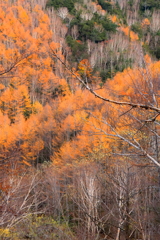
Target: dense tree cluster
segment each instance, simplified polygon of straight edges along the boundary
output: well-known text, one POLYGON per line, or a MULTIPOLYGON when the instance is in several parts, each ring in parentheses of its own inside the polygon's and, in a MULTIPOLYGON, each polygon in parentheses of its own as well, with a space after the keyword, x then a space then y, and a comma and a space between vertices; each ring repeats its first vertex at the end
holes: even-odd
MULTIPOLYGON (((108 16, 104 14, 103 4, 110 6, 112 2, 98 1, 88 1, 88 5, 93 11, 92 19, 85 20, 86 15, 81 10, 72 17, 68 4, 77 9, 86 4, 85 0, 82 5, 77 5, 76 1, 54 1, 54 9, 46 7, 46 2, 42 0, 31 4, 26 0, 0 1, 0 154, 0 239, 27 239, 82 240, 105 239, 128 240, 132 239, 153 240, 159 240, 160 236, 159 228, 160 220, 160 181, 159 139, 160 133, 160 88, 159 84, 160 76, 160 62, 145 53, 139 42, 141 32, 140 28, 146 32, 151 23, 148 19, 144 18, 140 25, 133 24, 131 28, 122 24, 116 15, 108 16), (99 33, 112 33, 107 41, 104 39, 96 42, 90 37, 96 32, 90 31, 92 26, 99 33), (137 58, 138 64, 133 67, 131 55, 137 58), (101 66, 101 73, 96 66, 101 66), (128 43, 130 50, 126 52, 128 43), (58 11, 59 7, 67 7, 62 9, 58 11), (110 78, 106 82, 106 76, 110 78)), ((121 12, 124 8, 119 6, 121 12)))

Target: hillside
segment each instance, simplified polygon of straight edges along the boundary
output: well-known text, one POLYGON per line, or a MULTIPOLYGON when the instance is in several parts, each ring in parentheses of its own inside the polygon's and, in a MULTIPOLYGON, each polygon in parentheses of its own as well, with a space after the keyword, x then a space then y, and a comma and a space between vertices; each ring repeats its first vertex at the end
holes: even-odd
POLYGON ((160 106, 160 62, 159 58, 160 38, 160 7, 158 1, 150 0, 121 1, 61 0, 37 0, 33 1, 23 0, 0 0, 0 7, 0 239, 13 240, 27 239, 45 240, 99 240, 103 239, 130 240, 159 240, 160 208, 159 194, 160 190, 160 106))
POLYGON ((136 1, 107 1, 103 0, 95 1, 87 0, 89 1, 82 0, 81 2, 77 1, 53 1, 51 0, 47 2, 47 8, 52 7, 56 10, 56 14, 60 17, 63 23, 66 28, 64 33, 59 32, 59 37, 65 38, 65 41, 70 49, 67 52, 66 45, 62 46, 64 52, 66 57, 70 62, 70 64, 77 67, 78 63, 83 59, 88 59, 93 70, 93 74, 98 71, 99 75, 101 76, 102 82, 105 82, 107 78, 112 78, 116 72, 122 71, 126 68, 131 67, 141 67, 143 64, 143 55, 148 54, 155 60, 160 58, 160 24, 159 19, 160 3, 150 0, 146 1, 142 0, 136 1))

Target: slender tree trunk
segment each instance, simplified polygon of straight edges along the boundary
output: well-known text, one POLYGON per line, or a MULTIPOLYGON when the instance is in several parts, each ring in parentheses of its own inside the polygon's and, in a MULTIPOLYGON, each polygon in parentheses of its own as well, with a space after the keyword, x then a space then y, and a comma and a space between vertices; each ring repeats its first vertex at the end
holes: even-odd
POLYGON ((120 226, 117 231, 116 240, 120 240, 120 233, 121 231, 120 226))

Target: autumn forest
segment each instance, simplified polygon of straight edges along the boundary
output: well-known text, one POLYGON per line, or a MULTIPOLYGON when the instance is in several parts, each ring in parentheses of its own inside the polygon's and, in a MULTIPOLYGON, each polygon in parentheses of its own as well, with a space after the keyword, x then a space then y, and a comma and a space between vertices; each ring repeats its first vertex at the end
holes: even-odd
POLYGON ((155 0, 47 0, 0 0, 0 240, 19 240, 24 239, 49 240, 160 240, 160 234, 160 2, 155 0))

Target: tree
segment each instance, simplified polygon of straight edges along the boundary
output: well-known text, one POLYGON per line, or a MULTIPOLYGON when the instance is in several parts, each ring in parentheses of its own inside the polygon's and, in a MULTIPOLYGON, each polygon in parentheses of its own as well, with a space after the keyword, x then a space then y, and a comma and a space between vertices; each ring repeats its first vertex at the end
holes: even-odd
MULTIPOLYGON (((127 70, 121 75, 127 78, 127 83, 129 80, 130 85, 125 85, 130 90, 129 94, 125 96, 122 92, 124 98, 121 97, 121 99, 125 99, 127 101, 120 101, 120 95, 118 99, 112 100, 111 97, 115 95, 114 92, 116 87, 116 83, 114 80, 114 90, 108 98, 104 97, 104 92, 106 95, 105 89, 99 91, 94 91, 93 89, 71 70, 70 70, 64 62, 62 62, 68 70, 72 72, 72 73, 80 83, 82 83, 85 88, 96 97, 100 99, 105 102, 128 108, 120 109, 120 115, 125 116, 133 110, 133 117, 134 121, 138 123, 140 129, 144 127, 148 129, 149 132, 157 136, 157 132, 155 132, 155 126, 157 129, 158 123, 157 118, 159 117, 160 111, 158 104, 159 100, 158 93, 158 89, 156 88, 157 84, 157 79, 159 72, 159 62, 148 65, 146 63, 146 70, 128 70, 127 70), (133 92, 136 93, 136 98, 133 99, 133 92), (141 110, 140 114, 134 110, 141 110), (133 73, 135 71, 137 72, 137 76, 133 73), (146 125, 151 122, 151 125, 146 125), (154 126, 152 129, 152 124, 154 126), (145 97, 148 96, 148 98, 145 97), (140 118, 138 116, 139 114, 140 118), (146 117, 149 116, 149 118, 146 117)), ((140 142, 130 134, 124 136, 118 133, 115 127, 114 127, 105 119, 101 122, 108 126, 112 133, 108 133, 100 129, 99 130, 109 136, 110 135, 114 137, 122 140, 128 144, 132 147, 136 149, 145 156, 153 163, 160 168, 159 160, 154 155, 154 153, 148 153, 148 146, 143 147, 140 142)), ((61 61, 54 51, 52 51, 53 56, 55 56, 61 61)), ((117 88, 124 85, 119 85, 119 78, 117 78, 118 82, 117 88)), ((121 91, 119 88, 118 91, 121 95, 121 91)), ((116 75, 118 76, 122 74, 116 75)))
POLYGON ((22 2, 16 2, 10 6, 10 2, 6 1, 0 5, 1 14, 0 39, 1 54, 0 55, 0 65, 1 85, 0 100, 1 122, 6 121, 0 126, 1 134, 1 170, 5 172, 16 168, 19 172, 19 166, 23 164, 27 167, 31 165, 28 161, 42 160, 42 156, 48 147, 46 156, 49 160, 49 151, 51 155, 49 145, 52 141, 47 144, 49 136, 45 138, 42 129, 45 129, 49 133, 52 131, 48 128, 53 119, 44 119, 45 111, 49 114, 49 108, 47 108, 47 104, 53 97, 55 89, 61 85, 61 80, 57 77, 55 75, 52 70, 54 63, 48 54, 49 44, 54 48, 58 48, 58 45, 52 41, 52 33, 48 16, 42 11, 41 7, 32 5, 32 10, 27 3, 23 8, 22 2))

